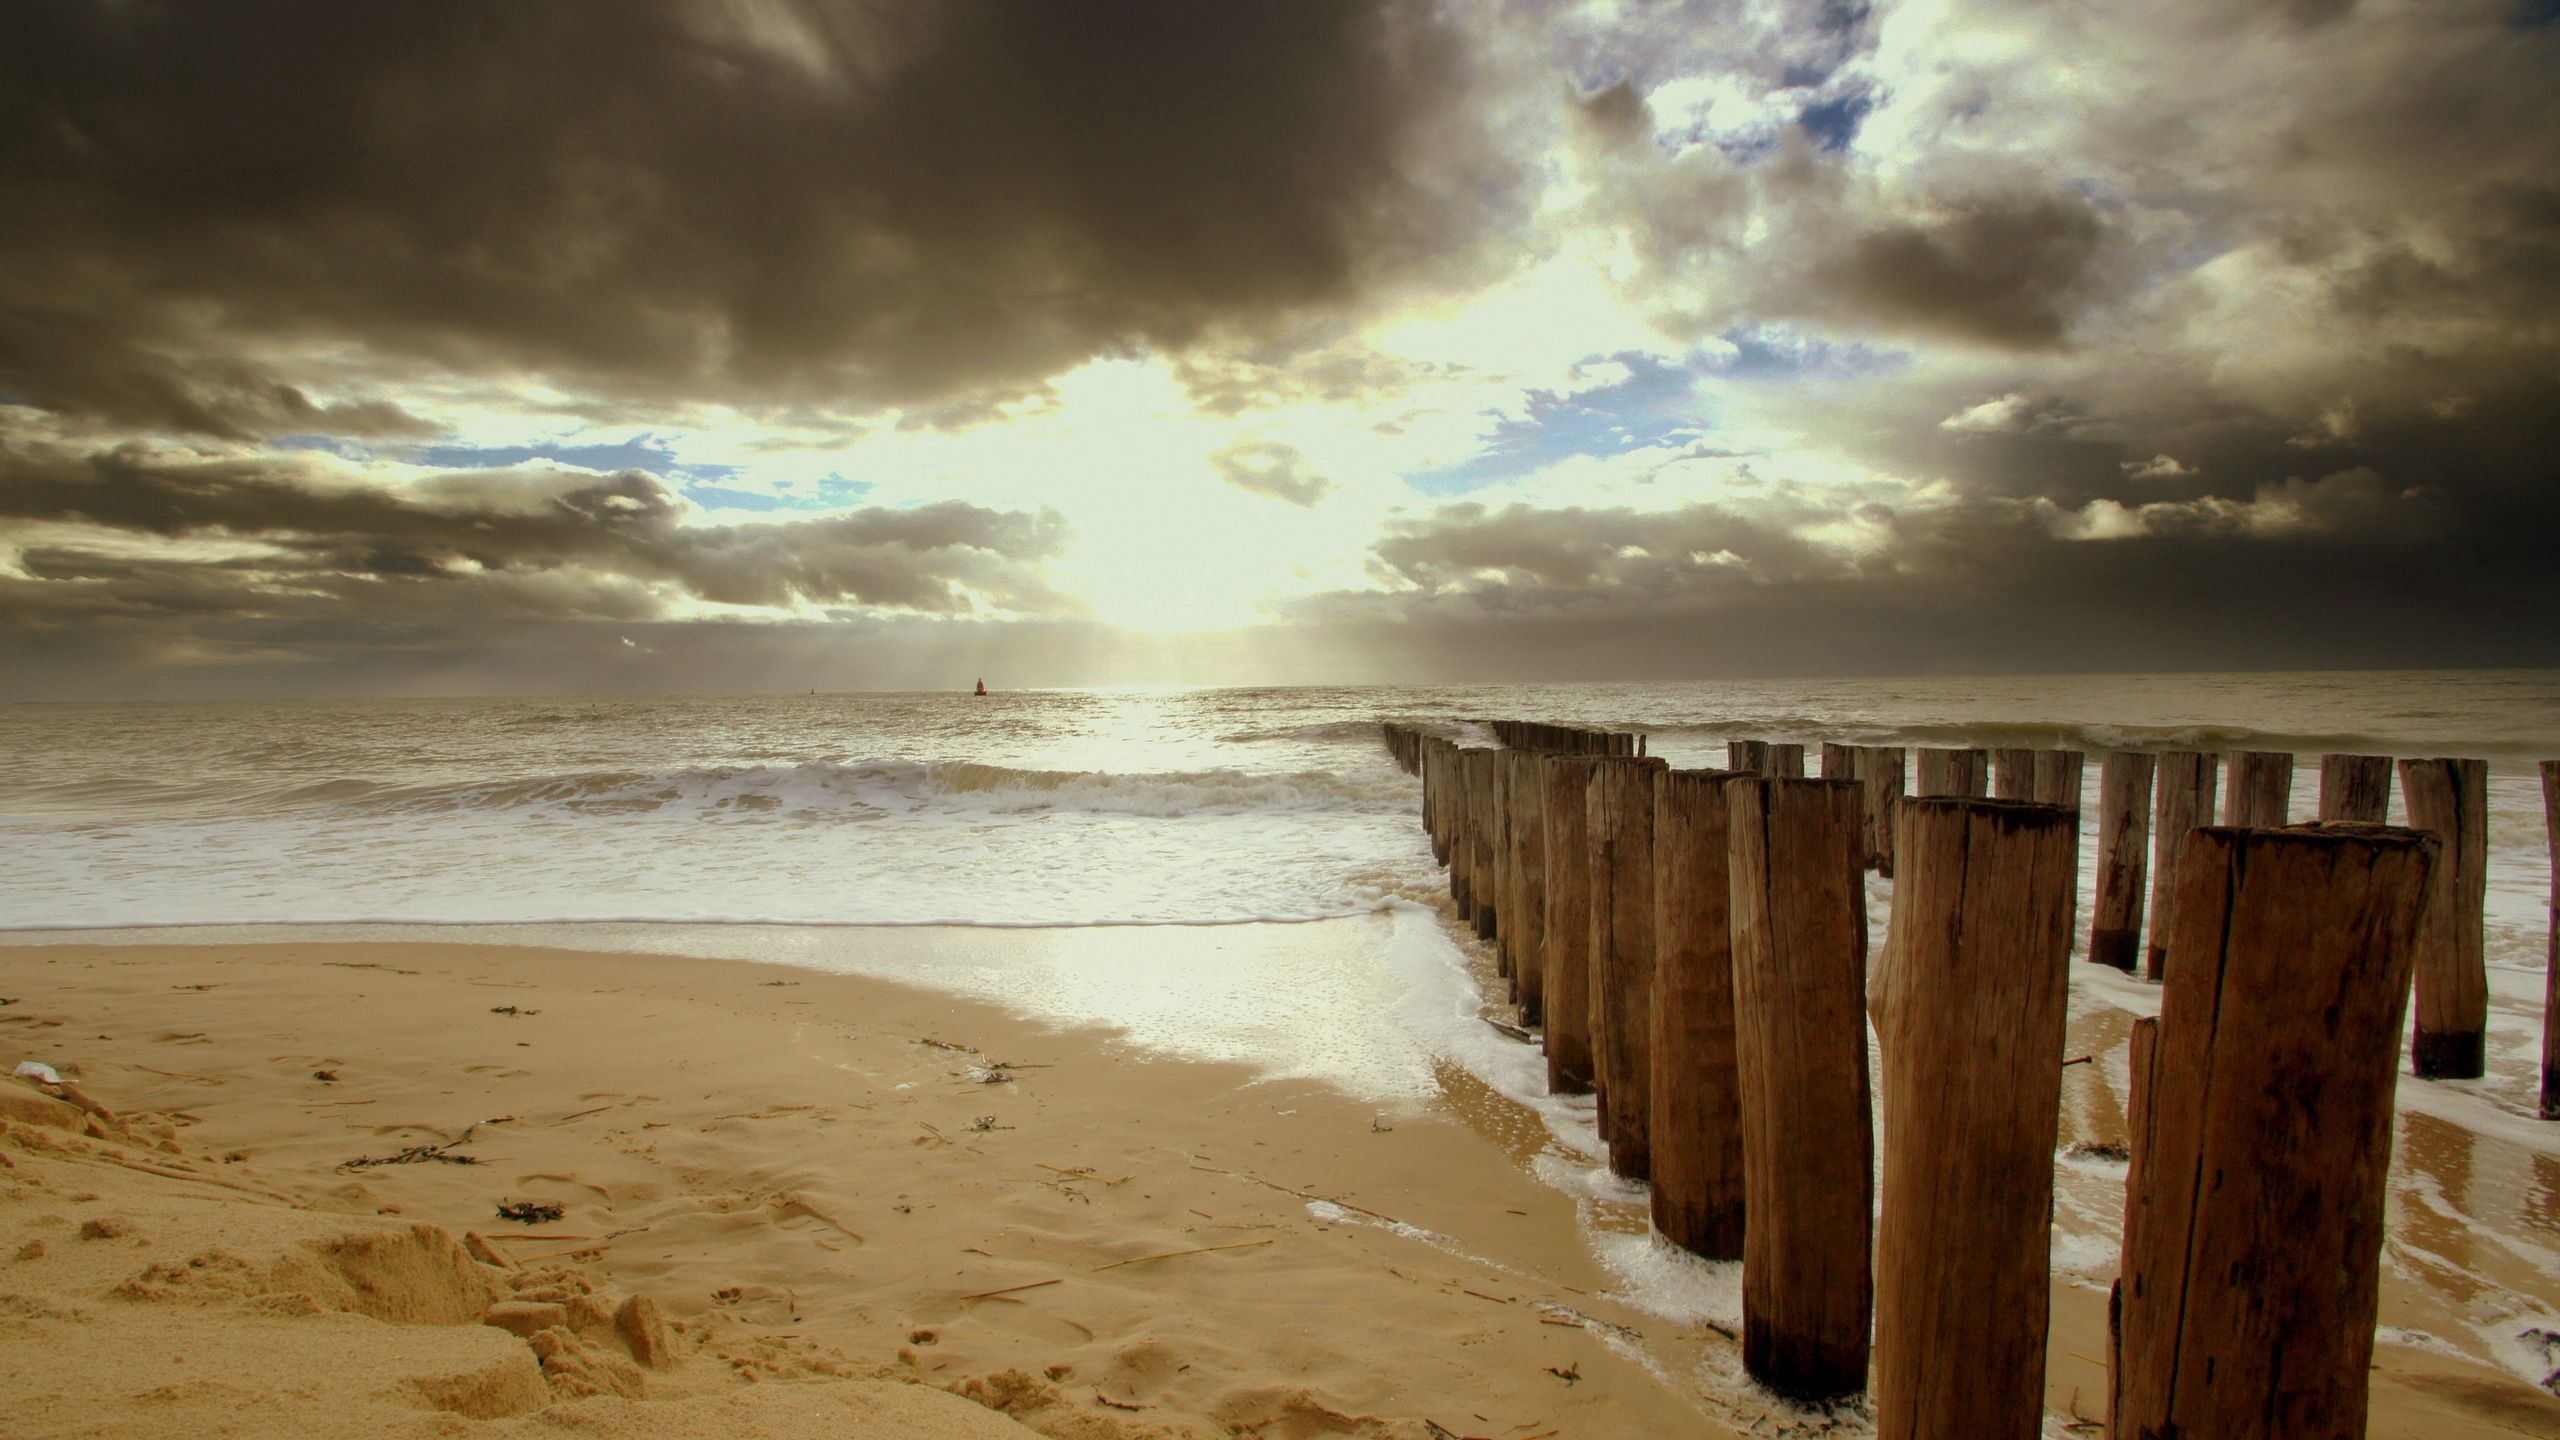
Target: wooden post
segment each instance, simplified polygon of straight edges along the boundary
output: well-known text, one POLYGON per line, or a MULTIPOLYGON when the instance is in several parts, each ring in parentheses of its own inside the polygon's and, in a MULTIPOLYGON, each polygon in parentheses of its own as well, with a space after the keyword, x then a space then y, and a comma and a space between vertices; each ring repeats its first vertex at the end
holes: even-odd
POLYGON ((2279 828, 2287 824, 2294 757, 2289 752, 2235 751, 2227 755, 2228 772, 2223 797, 2222 824, 2255 828, 2279 828))
POLYGON ((2072 812, 2075 838, 2072 850, 2074 869, 2068 926, 2076 933, 2078 928, 2077 837, 2079 812, 2082 808, 2086 756, 2076 750, 2041 750, 2034 752, 2032 800, 2036 803, 2055 806, 2072 812))
POLYGON ((2033 799, 2036 803, 2077 811, 2083 807, 2085 754, 2077 750, 2048 750, 2035 752, 2033 799))
POLYGON ((1768 780, 1730 788, 1731 917, 1747 1209, 1744 1268, 1744 1364, 1751 1377, 1784 1395, 1813 1400, 1852 1393, 1865 1384, 1872 1300, 1871 1240, 1873 1157, 1864 1003, 1866 926, 1858 860, 1859 793, 1853 785, 1819 780, 1768 780))
POLYGON ((2096 899, 2089 948, 2089 960, 2130 973, 2137 969, 2141 953, 2140 937, 2149 851, 2149 828, 2155 760, 2146 753, 2115 751, 2102 756, 2095 887, 2096 899))
POLYGON ((1923 748, 1918 751, 1915 794, 1921 796, 1982 797, 1985 792, 1985 752, 1978 750, 1923 748))
POLYGON ((2172 947, 2178 963, 2167 979, 2127 1203, 2120 1295, 2120 1361, 2109 1434, 2126 1437, 2363 1437, 2374 1336, 2399 1026, 2410 990, 2412 948, 2437 847, 2427 837, 2383 827, 2357 826, 2278 831, 2201 828, 2180 849, 2172 947))
POLYGON ((1728 741, 1728 769, 1734 772, 1752 774, 1766 774, 1770 763, 1770 746, 1768 742, 1751 740, 1728 741))
POLYGON ((1865 865, 1887 879, 1895 874, 1894 825, 1897 808, 1905 793, 1906 753, 1902 747, 1863 747, 1859 752, 1857 773, 1862 787, 1866 844, 1865 865))
POLYGON ((1655 943, 1649 1127, 1651 1212, 1654 1228, 1671 1242, 1707 1258, 1731 1260, 1742 1257, 1745 1207, 1730 937, 1729 788, 1753 781, 1730 773, 1674 770, 1658 776, 1654 787, 1655 943))
POLYGON ((2146 975, 2155 981, 2165 978, 2169 938, 2173 929, 2177 859, 2187 834, 2195 827, 2211 823, 2214 814, 2218 772, 2214 756, 2206 751, 2167 751, 2158 757, 2153 849, 2150 941, 2147 947, 2146 975))
POLYGON ((1769 778, 1802 778, 1805 774, 1805 747, 1800 744, 1772 743, 1767 748, 1767 769, 1765 773, 1769 778))
POLYGON ((1532 751, 1505 752, 1510 771, 1507 787, 1510 808, 1506 830, 1508 843, 1502 937, 1512 956, 1512 973, 1520 1007, 1519 1022, 1526 1027, 1542 1024, 1544 987, 1543 913, 1544 847, 1544 816, 1543 761, 1532 751))
POLYGON ((1594 1080, 1588 953, 1590 941, 1590 873, 1586 798, 1598 760, 1579 754, 1544 759, 1544 921, 1541 938, 1544 959, 1543 996, 1548 1089, 1555 1094, 1589 1094, 1594 1080))
POLYGON ((1440 742, 1434 737, 1424 740, 1420 773, 1423 782, 1422 827, 1430 843, 1435 863, 1446 865, 1447 851, 1440 832, 1440 812, 1445 800, 1439 768, 1440 742))
POLYGON ((1600 1098, 1600 1131, 1609 1148, 1609 1169, 1622 1177, 1640 1180, 1648 1177, 1653 968, 1653 792, 1656 776, 1668 767, 1662 760, 1621 757, 1599 767, 1590 782, 1588 827, 1591 870, 1589 959, 1596 1091, 1600 1098))
POLYGON ((2034 1440, 2041 1434, 2051 1278, 2049 1244, 2077 852, 2077 813, 2052 806, 1923 798, 1903 805, 1897 851, 1902 863, 1873 1001, 1882 1066, 1883 1154, 1875 1279, 1875 1432, 1888 1440, 2034 1440))
POLYGON ((1992 771, 1992 798, 2031 802, 2035 797, 2036 750, 2023 748, 2002 748, 1991 751, 1992 771))
POLYGON ((2323 822, 2356 822, 2381 824, 2387 821, 2392 787, 2392 759, 2385 756, 2333 754, 2322 756, 2318 819, 2323 822))
POLYGON ((1859 747, 1831 742, 1821 742, 1819 750, 1820 778, 1835 780, 1854 780, 1859 778, 1858 763, 1859 747))
MULTIPOLYGON (((2129 1161, 2124 1191, 2128 1196, 2142 1192, 2145 1182, 2144 1157, 2151 1150, 2151 1099, 2155 1085, 2160 1020, 2156 1015, 2134 1019, 2128 1037, 2128 1074, 2126 1110, 2129 1161)), ((2121 1262, 2119 1277, 2110 1284, 2106 1367, 2109 1384, 2106 1414, 2110 1423, 2123 1410, 2122 1397, 2126 1368, 2122 1330, 2124 1282, 2121 1262)))
POLYGON ((1458 923, 1472 928, 1474 910, 1468 875, 1474 866, 1471 821, 1471 800, 1474 746, 1454 749, 1449 758, 1450 783, 1446 817, 1449 850, 1448 875, 1450 891, 1458 923))
POLYGON ((1495 889, 1495 816, 1494 783, 1496 751, 1487 747, 1469 751, 1470 919, 1475 932, 1480 939, 1492 940, 1496 932, 1495 889))
POLYGON ((2546 985, 2539 1112, 2544 1120, 2560 1120, 2560 761, 2544 761, 2540 765, 2551 867, 2549 922, 2546 932, 2546 985))
POLYGON ((2435 869, 2434 887, 2418 937, 2415 1020, 2410 1056, 2414 1073, 2428 1079, 2473 1079, 2483 1075, 2487 996, 2484 935, 2486 864, 2486 764, 2470 759, 2402 759, 2398 768, 2411 828, 2435 834, 2444 849, 2435 869))
MULTIPOLYGON (((1488 897, 1496 921, 1509 904, 1507 893, 1510 880, 1509 811, 1510 750, 1494 749, 1488 756, 1485 827, 1488 847, 1481 890, 1488 897)), ((1513 966, 1512 944, 1497 923, 1487 936, 1493 943, 1497 975, 1508 983, 1509 999, 1517 1000, 1518 977, 1513 966)))

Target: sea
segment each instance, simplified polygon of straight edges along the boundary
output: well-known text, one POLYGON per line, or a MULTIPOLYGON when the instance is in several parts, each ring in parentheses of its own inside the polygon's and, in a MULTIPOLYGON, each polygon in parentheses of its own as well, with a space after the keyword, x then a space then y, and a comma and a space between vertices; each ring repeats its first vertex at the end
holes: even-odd
MULTIPOLYGON (((1056 1023, 1109 1025, 1148 1051, 1321 1080, 1387 1105, 1431 1103, 1455 1065, 1542 1118, 1555 1137, 1540 1172, 1583 1199, 1595 1247, 1641 1300, 1679 1319, 1732 1319, 1736 1278, 1667 1254, 1643 1235, 1641 1203, 1600 1166, 1587 1103, 1546 1098, 1534 1053, 1488 1024, 1486 949, 1457 926, 1419 824, 1420 789, 1381 744, 1386 718, 1485 744, 1489 717, 1635 730, 1675 766, 1721 766, 1726 741, 2296 752, 2293 814, 2311 818, 2322 753, 2481 757, 2489 763, 2490 1076, 2449 1086, 2404 1080, 2390 1263, 2438 1307, 2406 1333, 2539 1380, 2532 1330, 2560 1330, 2560 1130, 2532 1114, 2554 871, 2538 762, 2560 757, 2560 671, 2433 671, 1773 680, 1612 684, 1226 689, 1149 687, 971 693, 604 696, 0 705, 0 947, 60 941, 472 940, 778 962, 875 975, 986 998, 1056 1023), (1302 925, 1305 943, 1230 943, 1236 926, 1302 925), (879 945, 882 926, 934 927, 926 944, 879 945), (2469 1238, 2449 1258, 2438 1220, 2469 1238)), ((2095 1137, 2120 1124, 2124 1026, 2157 1008, 2157 986, 2074 964, 2074 1041, 2108 1049, 2066 1110, 2066 1128, 2095 1137)), ((2055 1262, 2100 1284, 2112 1273, 2122 1168, 2067 1160, 2058 1197, 2055 1262)), ((2083 816, 2083 925, 2096 843, 2094 806, 2083 816)), ((1869 881, 1869 920, 1881 942, 1891 882, 1869 881)))
POLYGON ((2550 873, 2535 761, 2560 756, 2560 671, 1742 681, 1626 685, 1062 690, 1001 693, 502 698, 0 706, 0 926, 16 929, 204 925, 581 923, 1044 926, 1203 925, 1360 915, 1437 886, 1416 826, 1419 788, 1381 748, 1378 721, 1394 717, 1475 739, 1486 716, 1638 729, 1674 765, 1719 764, 1728 738, 1882 744, 2297 750, 2295 813, 2310 816, 2321 752, 2478 756, 2491 763, 2492 964, 2538 968, 2550 873))

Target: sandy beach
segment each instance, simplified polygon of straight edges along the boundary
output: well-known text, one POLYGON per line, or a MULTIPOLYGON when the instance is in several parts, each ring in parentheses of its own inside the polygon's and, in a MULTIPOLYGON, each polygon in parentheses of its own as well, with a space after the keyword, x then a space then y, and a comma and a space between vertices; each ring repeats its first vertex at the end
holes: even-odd
MULTIPOLYGON (((1790 1411, 1743 1385, 1727 1326, 1676 1323, 1631 1305, 1594 1255, 1571 1198, 1532 1163, 1552 1146, 1541 1120, 1452 1065, 1433 1099, 1382 1110, 1324 1085, 1164 1057, 1106 1031, 1042 1026, 981 1003, 874 979, 738 962, 453 944, 27 946, 8 950, 0 1027, 10 1058, 47 1061, 113 1118, 97 1118, 10 1081, 0 1211, 1 1433, 26 1436, 386 1434, 949 1435, 1498 1437, 1857 1433, 1864 1417, 1790 1411), (527 1226, 497 1213, 528 1201, 561 1213, 527 1226)), ((2560 1434, 2560 1402, 2443 1348, 2385 1343, 2374 1376, 2374 1435, 2471 1437, 2560 1434)), ((2103 1289, 2058 1276, 2047 1400, 2060 1434, 2103 1412, 2103 1289)), ((878 931, 882 947, 936 943, 925 931, 878 931)), ((1246 946, 1277 926, 1221 932, 1246 946)))

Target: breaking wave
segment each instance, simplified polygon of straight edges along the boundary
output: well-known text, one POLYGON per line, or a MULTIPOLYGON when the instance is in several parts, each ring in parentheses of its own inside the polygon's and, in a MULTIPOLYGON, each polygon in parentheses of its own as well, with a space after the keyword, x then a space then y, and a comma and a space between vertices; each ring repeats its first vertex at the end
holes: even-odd
POLYGON ((48 788, 42 808, 183 810, 221 801, 223 808, 379 816, 525 811, 559 819, 653 815, 694 819, 769 817, 813 822, 932 815, 1013 815, 1067 812, 1171 818, 1265 812, 1399 813, 1413 804, 1410 786, 1398 776, 1347 777, 1325 771, 1254 773, 1226 769, 1157 773, 1038 770, 960 761, 928 762, 883 759, 770 766, 719 766, 662 771, 596 771, 434 785, 392 785, 346 778, 299 782, 223 796, 138 782, 100 781, 48 788))
MULTIPOLYGON (((2149 751, 2196 750, 2209 751, 2258 750, 2300 753, 2408 753, 2406 741, 2368 734, 2271 731, 2236 725, 2134 725, 2059 720, 2047 721, 1874 724, 1845 723, 1837 718, 1781 715, 1710 723, 1632 725, 1654 736, 1709 740, 1726 738, 1805 739, 1851 744, 1962 748, 2015 748, 2149 751)), ((2459 752, 2488 753, 2500 747, 2483 744, 2459 752)))

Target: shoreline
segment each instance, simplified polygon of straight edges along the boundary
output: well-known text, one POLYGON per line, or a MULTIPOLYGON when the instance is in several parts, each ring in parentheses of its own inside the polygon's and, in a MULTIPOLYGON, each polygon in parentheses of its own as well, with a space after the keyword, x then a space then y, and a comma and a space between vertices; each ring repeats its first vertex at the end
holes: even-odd
MULTIPOLYGON (((0 1010, 0 1034, 77 1066, 79 1083, 113 1108, 175 1116, 173 1137, 314 1206, 384 1209, 459 1233, 496 1228, 489 1181, 568 1208, 562 1237, 642 1226, 582 1266, 740 1350, 787 1333, 824 1346, 834 1368, 978 1391, 1049 1434, 1326 1433, 1282 1418, 1300 1394, 1341 1433, 1421 1434, 1426 1420, 1461 1434, 1638 1433, 1674 1423, 1708 1436, 1786 1416, 1806 1427, 1846 1423, 1791 1412, 1742 1381, 1722 1302, 1739 1271, 1672 1256, 1640 1233, 1641 1192, 1607 1185, 1540 1114, 1453 1061, 1435 1065, 1431 1093, 1383 1105, 1321 1081, 1160 1054, 1125 1031, 1014 1014, 986 1001, 880 978, 737 960, 453 943, 372 942, 180 946, 148 942, 7 948, 18 1004, 0 1010), (426 1164, 339 1172, 343 1161, 446 1140, 500 1114, 526 1117, 474 1137, 493 1169, 426 1164), (959 1300, 1020 1283, 1022 1296, 959 1300)), ((2375 1385, 2375 1434, 2510 1435, 2499 1414, 2560 1427, 2560 1406, 2444 1341, 2385 1343, 2375 1385)), ((2104 1290, 2065 1266, 2070 1216, 2058 1232, 2048 1407, 2064 1417, 2103 1409, 2104 1290)), ((2067 1102, 2065 1126, 2118 1124, 2101 1094, 2067 1102)), ((2108 1187, 2116 1172, 2065 1161, 2064 1192, 2108 1187)), ((1287 961, 1302 934, 1249 934, 1287 961)), ((2386 1283, 2386 1326, 2452 1317, 2393 1308, 2386 1283)))

